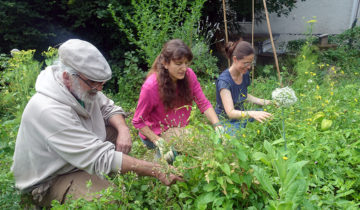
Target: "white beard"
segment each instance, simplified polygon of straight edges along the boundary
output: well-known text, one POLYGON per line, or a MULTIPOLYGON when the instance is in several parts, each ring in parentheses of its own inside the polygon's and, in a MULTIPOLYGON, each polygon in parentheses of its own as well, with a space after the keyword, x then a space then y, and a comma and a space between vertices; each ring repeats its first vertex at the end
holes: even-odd
POLYGON ((92 90, 88 91, 83 90, 81 87, 78 79, 74 79, 73 81, 72 88, 72 94, 79 99, 85 103, 93 103, 95 100, 97 95, 97 91, 92 90))

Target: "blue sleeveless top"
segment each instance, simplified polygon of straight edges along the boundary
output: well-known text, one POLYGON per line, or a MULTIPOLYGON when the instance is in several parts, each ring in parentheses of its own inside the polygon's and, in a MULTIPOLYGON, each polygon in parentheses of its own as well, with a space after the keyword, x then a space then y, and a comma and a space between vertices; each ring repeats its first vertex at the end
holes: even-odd
POLYGON ((215 111, 219 118, 221 119, 228 118, 224 109, 224 108, 220 95, 220 90, 225 89, 223 88, 228 89, 231 93, 232 98, 234 103, 234 108, 237 110, 243 111, 244 110, 244 106, 243 104, 247 97, 247 89, 251 82, 249 72, 243 75, 243 79, 241 84, 239 85, 234 82, 230 74, 229 69, 227 69, 223 72, 222 72, 216 82, 216 104, 215 111))

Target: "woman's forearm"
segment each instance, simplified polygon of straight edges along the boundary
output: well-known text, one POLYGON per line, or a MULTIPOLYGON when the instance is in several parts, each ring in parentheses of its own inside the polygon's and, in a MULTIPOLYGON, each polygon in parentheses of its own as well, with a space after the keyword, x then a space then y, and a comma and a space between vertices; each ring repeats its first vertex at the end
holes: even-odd
POLYGON ((153 132, 148 126, 146 126, 144 127, 139 129, 139 130, 141 133, 142 134, 147 137, 147 140, 148 138, 151 142, 155 143, 160 137, 153 132))
POLYGON ((211 123, 213 125, 219 122, 219 120, 215 112, 214 108, 211 107, 207 109, 204 113, 204 114, 211 123))
POLYGON ((246 100, 252 103, 259 105, 267 105, 271 103, 271 101, 269 100, 258 98, 250 94, 249 95, 248 93, 247 98, 246 100))

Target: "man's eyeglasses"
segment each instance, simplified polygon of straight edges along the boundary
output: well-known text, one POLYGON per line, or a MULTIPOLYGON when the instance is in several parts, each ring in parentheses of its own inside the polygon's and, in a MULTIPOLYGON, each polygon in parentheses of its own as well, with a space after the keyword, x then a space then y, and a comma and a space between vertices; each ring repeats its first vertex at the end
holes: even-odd
POLYGON ((82 78, 79 74, 72 74, 74 75, 81 79, 85 84, 93 90, 96 90, 97 91, 99 87, 104 85, 106 83, 104 82, 97 82, 89 80, 86 80, 82 78))

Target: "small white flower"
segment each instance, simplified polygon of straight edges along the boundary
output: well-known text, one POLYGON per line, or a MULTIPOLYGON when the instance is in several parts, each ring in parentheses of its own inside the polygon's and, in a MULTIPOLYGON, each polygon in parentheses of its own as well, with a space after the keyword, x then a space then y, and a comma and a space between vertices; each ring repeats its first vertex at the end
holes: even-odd
POLYGON ((276 103, 278 106, 282 106, 287 107, 293 105, 297 100, 297 98, 294 91, 289 87, 285 87, 283 88, 276 88, 272 93, 272 98, 276 103))
POLYGON ((313 83, 313 80, 310 79, 306 82, 310 83, 313 83))

